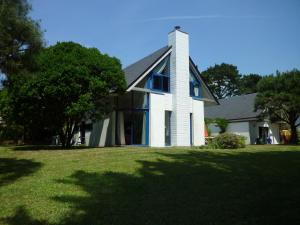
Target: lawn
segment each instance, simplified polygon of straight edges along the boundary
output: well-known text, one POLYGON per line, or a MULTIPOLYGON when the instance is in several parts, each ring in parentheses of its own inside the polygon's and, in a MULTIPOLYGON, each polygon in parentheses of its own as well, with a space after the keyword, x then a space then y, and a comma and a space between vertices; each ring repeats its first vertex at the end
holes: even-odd
POLYGON ((59 225, 64 224, 79 224, 150 225, 212 225, 259 224, 263 225, 274 224, 300 224, 300 146, 269 146, 249 146, 245 149, 237 150, 207 150, 168 148, 164 149, 130 148, 105 148, 66 150, 43 150, 37 149, 0 147, 0 224, 30 224, 34 225, 43 224, 59 225))

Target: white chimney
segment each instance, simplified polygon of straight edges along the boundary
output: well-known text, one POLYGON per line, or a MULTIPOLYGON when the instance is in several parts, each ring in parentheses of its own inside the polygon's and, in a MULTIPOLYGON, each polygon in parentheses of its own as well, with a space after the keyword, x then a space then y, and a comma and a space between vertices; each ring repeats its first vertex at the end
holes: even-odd
POLYGON ((168 34, 168 45, 172 47, 170 62, 171 71, 170 72, 171 75, 170 80, 170 89, 173 96, 173 105, 172 120, 171 124, 172 128, 172 146, 190 146, 190 107, 189 84, 189 36, 186 32, 181 31, 179 26, 176 26, 174 30, 168 34))

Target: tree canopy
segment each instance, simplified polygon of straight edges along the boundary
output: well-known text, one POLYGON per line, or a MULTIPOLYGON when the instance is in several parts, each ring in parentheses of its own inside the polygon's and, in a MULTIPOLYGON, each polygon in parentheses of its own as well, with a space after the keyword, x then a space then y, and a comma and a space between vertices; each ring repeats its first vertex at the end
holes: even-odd
POLYGON ((19 82, 15 80, 15 89, 9 93, 9 99, 12 110, 9 114, 15 116, 14 120, 23 125, 25 130, 29 131, 30 136, 34 136, 40 140, 39 134, 50 134, 47 136, 58 134, 64 147, 70 147, 72 139, 81 122, 88 119, 92 120, 101 118, 109 113, 112 109, 111 98, 112 95, 122 93, 126 85, 123 72, 119 60, 101 53, 95 48, 86 48, 78 44, 71 42, 62 42, 42 50, 37 59, 38 70, 30 76, 22 76, 24 80, 19 82))
POLYGON ((299 86, 300 82, 300 71, 295 69, 295 70, 280 73, 279 71, 275 76, 272 75, 264 77, 259 81, 258 86, 258 94, 256 98, 255 107, 262 110, 264 115, 268 115, 271 121, 283 121, 290 125, 291 131, 291 143, 296 144, 297 142, 297 131, 296 129, 299 124, 295 124, 300 115, 300 90, 299 86))
POLYGON ((241 94, 245 94, 256 93, 257 91, 257 85, 260 80, 263 77, 257 74, 250 74, 248 75, 243 75, 240 80, 239 89, 239 90, 241 94))
POLYGON ((31 5, 29 4, 27 0, 0 0, 0 73, 3 73, 7 76, 17 73, 19 70, 30 67, 33 61, 33 57, 35 53, 39 51, 43 45, 42 37, 42 33, 38 22, 31 19, 28 15, 31 9, 31 5))
POLYGON ((203 77, 212 91, 218 99, 219 99, 236 95, 239 93, 239 82, 240 76, 236 66, 229 64, 222 63, 222 64, 211 67, 201 73, 203 77))

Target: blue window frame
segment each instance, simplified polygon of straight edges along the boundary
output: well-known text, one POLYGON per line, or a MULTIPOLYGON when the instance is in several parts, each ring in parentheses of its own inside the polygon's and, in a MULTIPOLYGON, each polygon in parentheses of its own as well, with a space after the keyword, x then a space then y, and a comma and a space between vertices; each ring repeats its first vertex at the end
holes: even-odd
POLYGON ((201 84, 198 78, 190 71, 190 95, 191 97, 200 98, 202 97, 201 88, 201 84))
POLYGON ((163 92, 170 92, 170 79, 169 75, 165 75, 157 73, 151 73, 150 84, 151 84, 150 87, 152 90, 155 90, 163 92))
POLYGON ((168 55, 163 61, 159 63, 160 64, 153 69, 153 70, 149 75, 146 82, 146 87, 152 90, 158 91, 161 92, 170 92, 170 58, 168 55))

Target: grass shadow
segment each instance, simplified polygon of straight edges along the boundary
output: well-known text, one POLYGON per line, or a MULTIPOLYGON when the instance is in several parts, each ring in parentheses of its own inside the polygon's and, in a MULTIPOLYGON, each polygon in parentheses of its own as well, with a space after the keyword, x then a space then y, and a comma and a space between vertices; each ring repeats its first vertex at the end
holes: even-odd
POLYGON ((77 150, 84 149, 90 149, 95 148, 97 147, 83 146, 74 146, 68 149, 62 148, 62 146, 52 145, 22 145, 20 146, 14 146, 11 148, 15 151, 34 151, 51 150, 74 150, 79 149, 77 150))
MULTIPOLYGON (((68 178, 56 181, 61 184, 72 185, 85 191, 85 195, 72 194, 56 196, 53 200, 72 205, 72 210, 56 225, 77 225, 81 224, 106 225, 112 224, 117 225, 172 225, 176 224, 185 225, 201 224, 224 225, 234 225, 299 224, 300 220, 300 152, 296 151, 253 153, 245 152, 241 153, 227 153, 207 151, 189 151, 181 154, 159 153, 156 161, 144 160, 138 160, 140 165, 134 174, 110 171, 101 173, 79 170, 75 172, 68 178)), ((25 224, 15 214, 10 224, 25 224)), ((36 221, 28 216, 27 221, 36 221)))
POLYGON ((297 224, 300 220, 300 152, 281 152, 226 154, 194 151, 182 154, 161 154, 170 160, 146 161, 139 161, 141 167, 136 175, 132 175, 123 173, 109 172, 103 174, 81 171, 77 171, 67 180, 57 181, 68 185, 73 184, 83 189, 89 195, 84 197, 72 195, 55 197, 56 201, 71 203, 73 207, 73 212, 59 224, 114 224, 119 225, 162 224, 166 225, 170 224, 229 224, 297 224))
POLYGON ((28 212, 24 206, 19 206, 15 211, 14 215, 10 217, 3 219, 0 220, 1 223, 5 224, 16 225, 21 225, 19 224, 26 225, 45 225, 50 224, 46 221, 42 221, 34 219, 30 216, 28 212))
POLYGON ((11 183, 20 178, 28 175, 35 172, 36 171, 41 168, 42 164, 43 163, 37 162, 35 162, 31 160, 26 159, 6 158, 0 158, 0 186, 5 185, 11 183))

